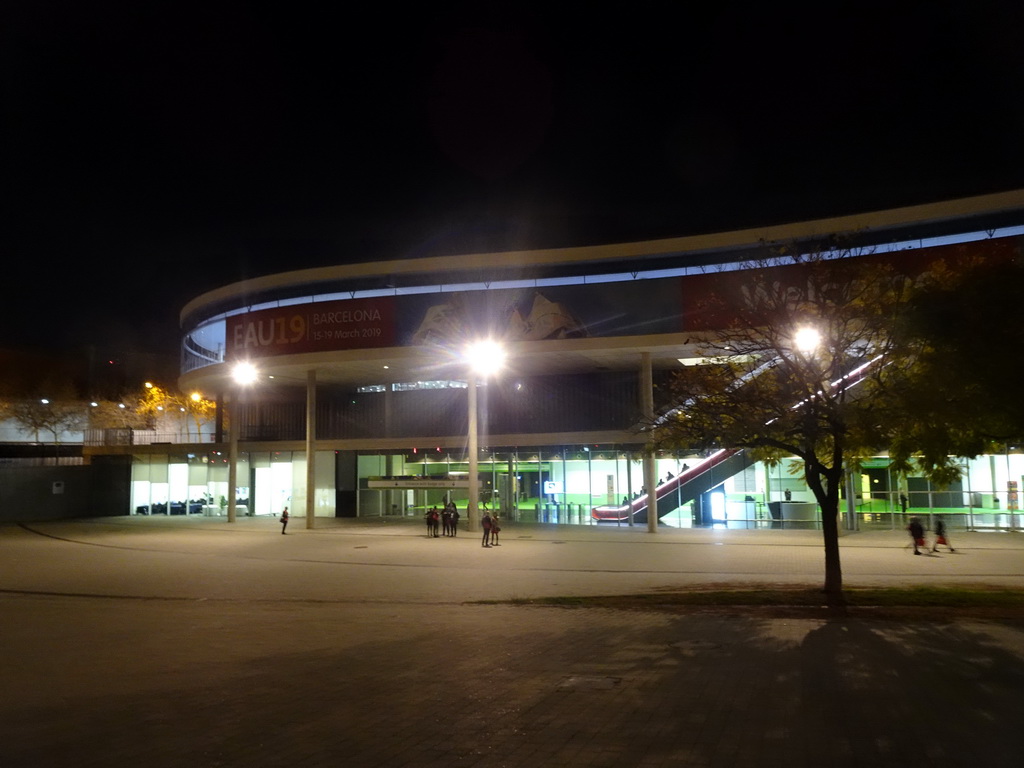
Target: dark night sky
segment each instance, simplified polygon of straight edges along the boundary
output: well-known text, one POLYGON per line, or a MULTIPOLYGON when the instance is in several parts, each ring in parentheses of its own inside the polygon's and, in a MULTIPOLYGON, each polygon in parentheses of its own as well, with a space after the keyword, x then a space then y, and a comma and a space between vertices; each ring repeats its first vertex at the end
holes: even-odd
POLYGON ((811 4, 711 4, 632 2, 611 12, 592 2, 439 3, 361 11, 342 4, 226 2, 35 2, 6 5, 0 17, 3 209, 0 217, 4 283, 0 345, 177 352, 177 311, 199 292, 249 276, 317 265, 468 251, 560 246, 673 236, 855 212, 1024 187, 1024 14, 1021 3, 952 2, 811 4))

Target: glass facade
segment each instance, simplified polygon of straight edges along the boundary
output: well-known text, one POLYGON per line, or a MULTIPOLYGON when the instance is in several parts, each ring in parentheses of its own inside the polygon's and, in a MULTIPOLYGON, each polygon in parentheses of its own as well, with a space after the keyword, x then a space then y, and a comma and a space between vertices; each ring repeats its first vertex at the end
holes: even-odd
MULTIPOLYGON (((210 451, 205 453, 173 454, 146 454, 133 456, 130 505, 133 514, 186 514, 214 516, 227 514, 229 486, 227 452, 210 451)), ((304 510, 306 503, 306 458, 304 452, 280 451, 244 451, 239 454, 237 474, 236 513, 244 516, 277 515, 286 504, 294 511, 304 510)), ((317 451, 316 459, 315 515, 328 517, 335 516, 336 495, 333 451, 317 451)))
MULTIPOLYGON (((621 507, 645 491, 641 445, 568 445, 482 449, 479 457, 480 505, 509 521, 548 524, 618 526, 644 523, 626 513, 616 519, 595 519, 594 508, 621 507)), ((1019 491, 1024 481, 1024 456, 1012 450, 1002 455, 989 455, 965 462, 962 483, 944 490, 931 486, 925 478, 894 476, 884 456, 871 460, 854 476, 841 506, 860 529, 903 529, 908 515, 942 516, 950 527, 969 530, 1020 530, 1023 523, 1019 491)), ((463 451, 439 448, 404 452, 362 452, 316 451, 315 515, 325 517, 422 517, 426 510, 451 498, 464 511, 467 502, 468 458, 463 451), (356 487, 354 495, 337 492, 344 487, 356 487)), ((680 496, 659 519, 659 525, 680 528, 778 529, 818 528, 821 515, 800 473, 799 460, 789 459, 773 467, 758 462, 689 493, 678 484, 670 491, 680 496)), ((135 455, 132 465, 131 508, 134 514, 226 515, 229 470, 225 452, 135 455)), ((240 453, 236 502, 238 515, 277 515, 286 504, 296 516, 304 513, 306 502, 306 464, 304 451, 261 451, 240 453)), ((701 456, 660 454, 656 460, 657 478, 667 484, 703 460, 701 456)))

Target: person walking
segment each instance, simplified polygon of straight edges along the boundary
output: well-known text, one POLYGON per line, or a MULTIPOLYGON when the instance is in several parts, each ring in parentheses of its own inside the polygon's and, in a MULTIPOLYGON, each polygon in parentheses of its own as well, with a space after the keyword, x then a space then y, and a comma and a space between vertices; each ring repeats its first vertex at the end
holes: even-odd
POLYGON ((899 493, 899 499, 901 507, 902 514, 906 514, 908 507, 908 499, 905 493, 899 493))
POLYGON ((429 509, 425 514, 424 518, 428 537, 433 537, 433 525, 434 527, 433 519, 436 512, 436 506, 429 509))
POLYGON ((492 528, 492 519, 489 512, 485 512, 481 520, 482 532, 482 547, 490 547, 490 539, 492 528))
POLYGON ((289 511, 287 506, 285 506, 282 511, 279 518, 282 525, 281 533, 284 535, 287 527, 290 515, 289 516, 289 511))
POLYGON ((915 555, 921 555, 922 553, 919 548, 924 548, 927 552, 927 548, 924 537, 924 529, 919 519, 916 516, 911 518, 910 522, 907 529, 912 539, 915 555))
POLYGON ((491 546, 500 546, 498 539, 501 528, 499 522, 499 516, 496 511, 492 517, 491 528, 491 546))
POLYGON ((937 552, 939 545, 947 546, 950 552, 955 552, 955 549, 950 545, 945 523, 941 517, 935 518, 935 525, 934 529, 935 535, 935 539, 931 552, 937 552))

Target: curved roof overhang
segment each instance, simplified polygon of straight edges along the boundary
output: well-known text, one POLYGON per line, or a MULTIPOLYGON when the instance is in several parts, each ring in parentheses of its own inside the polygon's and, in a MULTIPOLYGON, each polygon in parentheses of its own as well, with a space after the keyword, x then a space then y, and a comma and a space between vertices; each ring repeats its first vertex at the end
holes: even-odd
MULTIPOLYGON (((475 281, 538 270, 573 268, 578 273, 600 274, 674 258, 713 259, 716 264, 745 259, 771 242, 805 242, 845 233, 860 233, 866 245, 902 241, 915 231, 922 238, 983 231, 1024 224, 1024 189, 1005 193, 867 214, 702 236, 565 249, 464 255, 334 266, 286 272, 235 283, 203 295, 189 303, 182 312, 182 320, 211 312, 212 307, 245 306, 253 296, 263 298, 277 290, 307 289, 313 294, 317 285, 372 280, 426 284, 461 280, 473 272, 475 281)), ((332 351, 269 357, 255 360, 261 374, 277 386, 304 386, 313 370, 318 384, 352 387, 365 385, 466 378, 463 362, 437 348, 412 346, 332 351)), ((682 368, 681 360, 698 356, 699 337, 689 332, 642 336, 579 338, 510 343, 506 376, 520 376, 640 370, 644 353, 649 354, 654 371, 682 368)), ((229 362, 207 366, 181 375, 182 388, 224 393, 235 389, 229 362)))
POLYGON ((849 237, 852 244, 864 247, 904 240, 962 234, 1021 224, 1024 213, 1024 189, 961 199, 795 223, 676 238, 566 248, 467 254, 335 265, 283 272, 236 282, 197 296, 180 311, 180 322, 182 327, 222 312, 270 299, 318 292, 320 286, 347 286, 353 288, 384 288, 443 283, 492 281, 558 275, 596 274, 643 269, 654 269, 740 262, 762 253, 766 243, 811 243, 838 235, 849 237))

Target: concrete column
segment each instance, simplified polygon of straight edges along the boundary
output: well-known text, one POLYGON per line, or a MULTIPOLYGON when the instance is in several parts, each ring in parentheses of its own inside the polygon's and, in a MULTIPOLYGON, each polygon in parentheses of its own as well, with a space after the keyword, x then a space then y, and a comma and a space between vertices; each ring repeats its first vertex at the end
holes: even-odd
POLYGON ((315 522, 316 459, 315 455, 316 417, 316 385, 317 377, 315 368, 307 371, 306 412, 306 517, 306 529, 313 529, 315 522))
POLYGON ((236 522, 237 480, 238 459, 239 449, 238 445, 240 428, 240 416, 237 392, 231 399, 231 409, 228 426, 229 432, 228 502, 227 509, 228 523, 236 522))
MULTIPOLYGON (((649 533, 657 533, 658 523, 656 489, 657 483, 657 477, 655 457, 650 449, 653 438, 652 432, 648 432, 648 449, 644 454, 644 483, 647 489, 648 499, 647 528, 649 533)), ((643 352, 641 366, 641 386, 642 416, 649 428, 653 424, 654 412, 653 385, 653 376, 651 356, 649 352, 643 352)))
POLYGON ((469 483, 467 508, 468 530, 474 532, 479 530, 479 511, 478 507, 479 491, 478 460, 478 427, 476 373, 470 364, 467 375, 468 425, 468 479, 469 483))
POLYGON ((852 471, 847 470, 846 475, 846 494, 847 504, 845 528, 850 531, 854 531, 858 529, 858 522, 856 512, 856 494, 860 491, 855 480, 860 478, 859 472, 857 475, 852 471))
POLYGON ((223 392, 217 392, 216 397, 215 424, 214 432, 214 442, 219 444, 223 442, 224 424, 225 396, 223 392))
MULTIPOLYGON (((634 498, 634 492, 632 480, 632 466, 633 452, 626 452, 626 483, 627 495, 631 503, 634 498)), ((628 526, 632 527, 634 524, 634 515, 632 506, 631 504, 628 516, 628 526)))
POLYGON ((516 468, 513 461, 513 453, 510 451, 507 463, 507 480, 502 499, 503 509, 503 515, 508 519, 517 519, 517 506, 518 500, 517 485, 515 473, 516 468))

